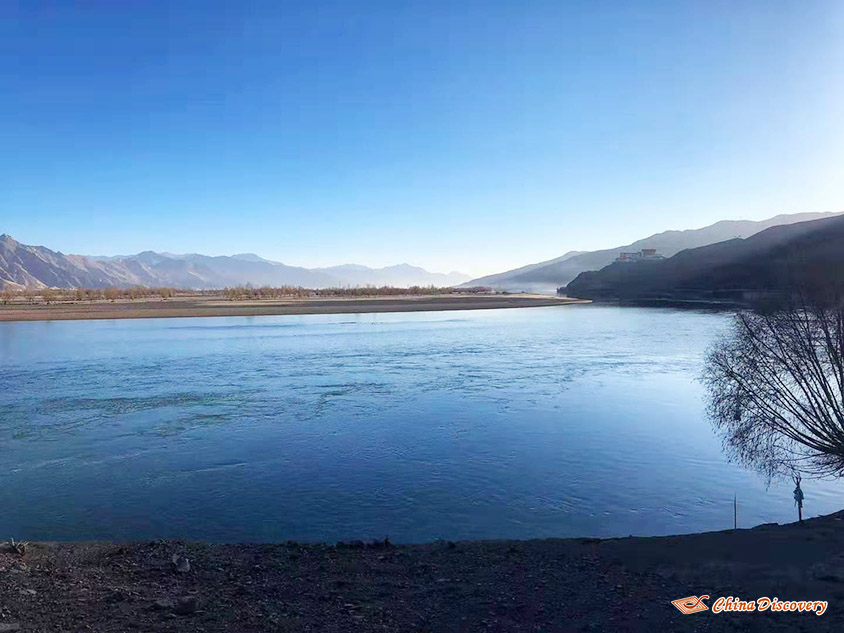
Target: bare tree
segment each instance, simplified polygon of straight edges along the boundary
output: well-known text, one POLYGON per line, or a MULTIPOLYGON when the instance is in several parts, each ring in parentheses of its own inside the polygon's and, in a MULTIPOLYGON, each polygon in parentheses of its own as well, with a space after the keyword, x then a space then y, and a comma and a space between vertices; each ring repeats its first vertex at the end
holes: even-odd
POLYGON ((10 285, 6 285, 3 289, 2 293, 2 297, 4 305, 11 303, 14 299, 17 293, 14 288, 10 285))
POLYGON ((41 294, 42 299, 48 306, 51 302, 55 302, 59 299, 59 294, 57 290, 50 287, 46 287, 42 289, 41 294))
POLYGON ((726 337, 709 353, 703 377, 708 392, 710 416, 716 429, 721 433, 727 453, 735 461, 758 470, 770 480, 774 477, 802 472, 817 476, 844 476, 844 294, 837 292, 809 299, 804 295, 793 296, 773 307, 744 312, 736 316, 731 336, 726 337))

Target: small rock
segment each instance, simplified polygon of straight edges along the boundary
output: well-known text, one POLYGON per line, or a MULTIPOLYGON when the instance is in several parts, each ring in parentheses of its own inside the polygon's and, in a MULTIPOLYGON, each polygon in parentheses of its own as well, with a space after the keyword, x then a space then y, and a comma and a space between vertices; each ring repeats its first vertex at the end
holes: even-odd
POLYGON ((177 572, 181 573, 185 573, 189 572, 191 568, 189 560, 185 556, 174 554, 172 558, 172 562, 174 567, 177 572))
POLYGON ((126 600, 126 596, 122 591, 118 590, 114 590, 106 599, 110 602, 121 602, 126 600))
POLYGON ((167 598, 163 598, 155 601, 153 608, 157 610, 169 610, 174 608, 174 604, 173 600, 167 598))
POLYGON ((37 591, 33 589, 22 589, 19 591, 20 595, 24 595, 33 596, 37 595, 37 591))
POLYGON ((4 632, 21 631, 21 626, 17 623, 0 623, 0 632, 4 632))
POLYGON ((844 578, 838 574, 830 573, 829 574, 825 574, 817 576, 817 579, 821 581, 839 583, 844 582, 844 578))
POLYGON ((818 580, 829 582, 840 583, 844 582, 844 572, 839 565, 832 565, 824 563, 817 563, 810 568, 811 576, 818 580))
POLYGON ((179 598, 175 607, 175 613, 182 615, 186 615, 194 613, 197 611, 199 605, 198 596, 185 596, 179 598))

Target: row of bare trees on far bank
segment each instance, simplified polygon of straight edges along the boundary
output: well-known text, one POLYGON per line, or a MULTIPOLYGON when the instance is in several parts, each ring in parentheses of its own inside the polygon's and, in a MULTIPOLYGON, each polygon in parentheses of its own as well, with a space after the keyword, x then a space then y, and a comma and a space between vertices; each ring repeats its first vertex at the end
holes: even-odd
POLYGON ((125 288, 114 287, 98 288, 76 288, 64 289, 47 287, 39 288, 34 287, 16 288, 7 284, 0 293, 4 305, 15 303, 28 303, 32 304, 43 303, 49 304, 56 303, 76 303, 106 301, 150 299, 150 298, 167 299, 177 296, 188 296, 197 294, 192 291, 183 291, 168 287, 149 287, 137 286, 125 288))
POLYGON ((232 301, 319 297, 426 296, 463 294, 481 294, 490 292, 489 288, 482 287, 459 289, 450 287, 414 286, 407 288, 390 286, 342 288, 312 289, 295 286, 241 286, 210 290, 188 290, 169 287, 154 287, 134 286, 130 287, 82 288, 61 289, 48 287, 42 288, 30 287, 18 288, 7 284, 0 293, 4 305, 17 303, 38 304, 132 301, 139 300, 202 297, 223 297, 232 301))
POLYGON ((222 292, 228 300, 253 300, 287 298, 330 297, 351 297, 404 296, 424 296, 489 293, 491 289, 484 287, 458 289, 453 287, 420 286, 402 287, 384 286, 376 287, 372 286, 339 288, 311 289, 295 286, 287 286, 273 287, 267 286, 259 287, 242 286, 225 288, 222 292))

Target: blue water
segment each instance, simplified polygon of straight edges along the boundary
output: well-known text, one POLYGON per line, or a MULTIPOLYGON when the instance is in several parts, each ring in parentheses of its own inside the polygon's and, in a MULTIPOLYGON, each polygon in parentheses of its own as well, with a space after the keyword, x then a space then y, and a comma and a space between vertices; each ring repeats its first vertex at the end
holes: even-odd
MULTIPOLYGON (((702 386, 696 381, 706 349, 728 326, 729 315, 683 311, 590 306, 458 312, 21 323, 0 323, 0 535, 22 539, 118 539, 180 538, 219 541, 328 540, 389 537, 398 543, 447 539, 664 534, 732 527, 734 493, 738 498, 739 526, 796 518, 788 482, 767 489, 757 475, 727 463, 704 415, 702 386)), ((808 516, 840 509, 840 484, 806 481, 806 512, 808 516)))

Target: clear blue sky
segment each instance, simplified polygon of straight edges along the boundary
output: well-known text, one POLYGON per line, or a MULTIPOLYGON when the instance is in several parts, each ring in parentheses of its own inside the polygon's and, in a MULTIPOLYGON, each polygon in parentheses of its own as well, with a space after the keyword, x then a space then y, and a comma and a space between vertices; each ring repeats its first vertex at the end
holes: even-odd
POLYGON ((406 261, 432 269, 484 274, 584 249, 618 245, 663 229, 698 227, 723 218, 761 219, 783 212, 844 210, 844 2, 758 0, 681 2, 519 1, 195 1, 85 0, 57 2, 0 2, 0 232, 66 252, 107 255, 152 250, 225 254, 248 251, 291 264, 312 266, 354 262, 379 266, 406 261))

